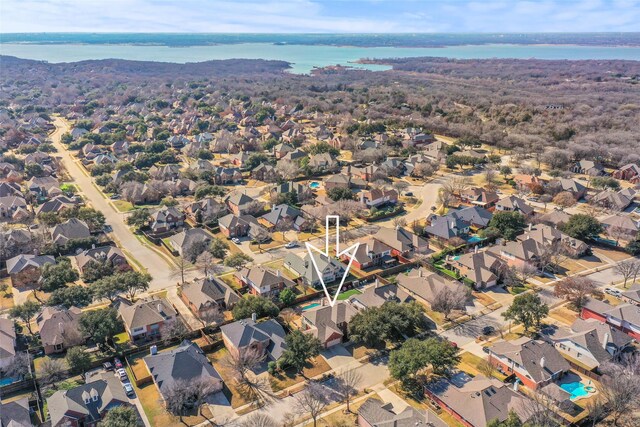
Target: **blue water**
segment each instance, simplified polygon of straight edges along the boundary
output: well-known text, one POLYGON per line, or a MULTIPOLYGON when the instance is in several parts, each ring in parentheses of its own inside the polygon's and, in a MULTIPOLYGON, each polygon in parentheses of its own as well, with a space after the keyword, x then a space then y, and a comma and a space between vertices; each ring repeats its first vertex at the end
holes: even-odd
POLYGON ((469 243, 476 243, 480 242, 484 240, 485 239, 478 236, 472 236, 466 241, 469 243))
POLYGON ((400 58, 429 56, 462 59, 512 58, 521 59, 568 59, 573 60, 596 59, 615 59, 640 60, 640 47, 553 45, 525 45, 503 44, 467 45, 423 48, 409 47, 370 47, 323 45, 279 44, 254 42, 233 44, 176 46, 156 45, 109 44, 103 37, 99 43, 84 44, 71 38, 68 43, 54 44, 39 43, 37 38, 29 43, 20 43, 4 36, 0 48, 0 54, 55 63, 115 58, 119 59, 181 63, 238 58, 249 59, 282 60, 291 63, 290 72, 303 74, 308 73, 315 67, 323 67, 333 65, 340 65, 375 71, 388 70, 390 66, 374 64, 355 64, 360 59, 400 58))
POLYGON ((302 310, 305 311, 309 310, 316 307, 320 306, 320 303, 313 303, 303 307, 302 310))
POLYGON ((588 395, 588 393, 585 389, 585 385, 580 382, 572 382, 570 383, 561 384, 560 387, 564 390, 571 394, 571 399, 573 400, 579 397, 588 395))
POLYGON ((1 378, 0 379, 0 387, 8 385, 13 383, 14 382, 19 381, 19 378, 5 377, 1 378))
POLYGON ((311 182, 309 185, 310 188, 312 189, 316 189, 320 188, 320 183, 318 182, 311 182))

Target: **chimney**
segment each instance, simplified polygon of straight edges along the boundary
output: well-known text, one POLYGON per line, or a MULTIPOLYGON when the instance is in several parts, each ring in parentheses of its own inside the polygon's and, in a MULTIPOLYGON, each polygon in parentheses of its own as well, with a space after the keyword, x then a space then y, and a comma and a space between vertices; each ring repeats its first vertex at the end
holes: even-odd
POLYGON ((64 335, 64 324, 61 322, 59 322, 58 325, 59 332, 64 335))
POLYGON ((150 348, 150 354, 152 355, 156 355, 158 351, 157 349, 157 345, 152 345, 150 348))
POLYGON ((370 248, 368 242, 366 244, 366 253, 369 254, 370 252, 370 248))
POLYGON ((477 253, 479 252, 479 248, 477 244, 474 249, 474 253, 478 254, 477 253))
POLYGON ((163 312, 163 308, 161 303, 158 303, 157 306, 157 310, 160 314, 161 313, 163 312))
POLYGON ((272 206, 271 210, 274 211, 276 207, 275 203, 274 205, 273 203, 272 206))
POLYGON ((540 366, 541 368, 545 368, 546 361, 544 355, 542 358, 541 356, 540 362, 540 366))
POLYGON ((279 276, 280 278, 281 274, 280 270, 276 270, 276 274, 278 278, 279 276))
POLYGON ((251 318, 253 322, 256 322, 257 320, 257 315, 254 311, 254 313, 252 313, 251 318))
POLYGON ((532 231, 533 224, 531 223, 529 223, 528 230, 531 231, 532 231))
POLYGON ((374 283, 374 288, 378 288, 379 286, 379 280, 377 276, 374 283))
POLYGON ((350 176, 351 176, 351 165, 350 163, 347 167, 347 175, 350 176))
POLYGON ((609 340, 609 332, 605 333, 603 341, 603 349, 605 349, 605 351, 609 340))
POLYGON ((422 277, 423 275, 422 269, 421 267, 418 271, 418 277, 422 277))

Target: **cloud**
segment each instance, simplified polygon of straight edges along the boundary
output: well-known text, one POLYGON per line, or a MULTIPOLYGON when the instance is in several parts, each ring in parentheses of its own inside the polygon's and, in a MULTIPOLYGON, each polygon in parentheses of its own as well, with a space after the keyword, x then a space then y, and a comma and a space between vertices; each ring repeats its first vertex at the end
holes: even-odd
POLYGON ((389 32, 563 32, 640 31, 640 0, 532 0, 524 1, 502 0, 276 0, 21 0, 3 0, 0 4, 0 32, 242 32, 267 33, 316 32, 380 33, 389 32))

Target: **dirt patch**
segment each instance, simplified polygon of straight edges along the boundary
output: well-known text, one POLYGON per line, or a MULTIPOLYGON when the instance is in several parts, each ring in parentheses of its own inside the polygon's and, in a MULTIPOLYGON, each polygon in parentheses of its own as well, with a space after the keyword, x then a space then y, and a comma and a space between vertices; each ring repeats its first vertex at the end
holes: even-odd
POLYGON ((274 376, 269 375, 269 379, 272 389, 274 392, 282 390, 299 383, 305 381, 305 377, 310 378, 323 374, 331 369, 327 362, 321 355, 312 359, 303 370, 304 376, 296 373, 292 370, 288 370, 274 376))

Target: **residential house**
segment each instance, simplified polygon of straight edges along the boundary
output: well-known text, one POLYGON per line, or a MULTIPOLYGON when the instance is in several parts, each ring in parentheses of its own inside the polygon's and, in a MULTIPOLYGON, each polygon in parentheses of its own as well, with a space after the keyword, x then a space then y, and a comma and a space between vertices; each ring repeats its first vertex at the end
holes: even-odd
POLYGON ((233 289, 221 280, 213 277, 210 277, 185 284, 181 288, 180 297, 193 313, 201 319, 207 321, 221 319, 224 310, 231 310, 240 298, 233 289))
POLYGON ((415 300, 411 295, 396 284, 379 285, 377 280, 374 285, 368 287, 361 293, 349 297, 347 301, 357 310, 361 310, 367 308, 380 307, 388 302, 403 303, 408 303, 415 300))
POLYGON ((60 195, 44 202, 36 208, 36 215, 40 215, 42 213, 58 213, 65 209, 75 208, 80 202, 75 198, 70 198, 64 195, 60 195))
POLYGON ((447 259, 447 263, 450 269, 456 272, 473 283, 476 289, 485 289, 497 285, 499 279, 505 264, 496 254, 488 251, 476 251, 447 259))
POLYGON ((299 231, 304 228, 306 222, 302 216, 301 218, 301 211, 286 204, 281 204, 272 206, 272 210, 258 218, 258 222, 268 229, 279 229, 283 227, 286 229, 295 229, 299 231))
POLYGON ((501 340, 488 347, 488 361, 506 374, 515 374, 522 384, 533 390, 541 388, 562 378, 571 368, 569 364, 552 344, 539 340, 533 340, 527 337, 523 337, 516 340, 508 341, 501 340))
POLYGON ((542 179, 537 176, 528 174, 515 174, 512 179, 515 183, 518 190, 524 192, 529 192, 537 187, 539 188, 543 187, 546 181, 542 179))
POLYGON ((28 219, 31 215, 28 209, 27 201, 23 197, 17 196, 6 196, 4 197, 0 197, 0 220, 8 220, 19 221, 28 219))
POLYGON ((357 311, 352 305, 342 301, 338 301, 334 306, 322 306, 310 309, 303 312, 301 322, 301 328, 304 333, 308 333, 319 339, 322 346, 326 349, 339 344, 347 338, 347 330, 348 324, 357 311))
POLYGON ((573 179, 563 178, 558 178, 560 179, 553 180, 548 183, 547 187, 556 193, 563 192, 568 192, 572 194, 576 201, 578 201, 584 197, 587 193, 587 189, 584 185, 577 181, 573 179))
POLYGON ((398 201, 398 192, 393 189, 388 190, 375 188, 370 190, 365 190, 360 193, 360 199, 361 203, 365 204, 369 208, 377 208, 381 206, 388 205, 395 205, 398 201))
POLYGON ((168 324, 175 321, 180 321, 177 317, 178 314, 169 301, 164 298, 151 297, 138 300, 134 303, 131 303, 126 300, 120 300, 118 304, 118 312, 123 321, 126 330, 131 340, 148 339, 155 339, 161 336, 163 327, 168 324))
POLYGON ((636 306, 640 306, 640 284, 633 284, 629 289, 622 292, 620 299, 625 302, 636 305, 636 306))
POLYGON ((288 181, 280 184, 276 184, 271 191, 271 195, 282 195, 290 193, 295 193, 296 197, 296 201, 309 200, 312 196, 312 190, 306 185, 296 182, 288 181))
POLYGON ((294 147, 288 144, 284 143, 280 143, 273 147, 273 153, 276 159, 280 159, 284 157, 288 152, 294 151, 294 147))
POLYGON ((270 297, 276 296, 286 287, 294 287, 295 283, 282 275, 280 270, 275 270, 259 265, 248 268, 244 268, 235 274, 237 279, 242 286, 248 286, 250 294, 270 297))
POLYGON ((26 185, 28 191, 38 199, 40 200, 44 200, 63 194, 59 187, 59 183, 57 179, 51 176, 45 176, 43 177, 33 177, 27 181, 26 185))
POLYGON ((584 159, 577 162, 572 166, 571 171, 578 174, 583 174, 591 176, 599 176, 604 174, 604 168, 600 163, 589 160, 584 160, 584 159))
POLYGON ((186 215, 177 208, 173 206, 165 206, 151 214, 151 231, 154 233, 164 233, 183 226, 186 215))
POLYGON ((85 250, 76 256, 76 261, 78 268, 83 275, 87 266, 90 262, 107 263, 113 266, 118 271, 123 271, 131 269, 123 252, 118 247, 112 246, 102 246, 85 250))
POLYGON ((284 267, 288 270, 299 276, 304 284, 316 288, 320 288, 323 282, 326 285, 341 280, 345 272, 345 266, 332 257, 327 257, 319 253, 314 253, 315 267, 313 262, 308 254, 303 258, 293 253, 288 253, 284 260, 284 267))
POLYGON ((178 347, 172 349, 154 353, 154 349, 149 356, 144 357, 144 361, 163 399, 166 399, 168 394, 176 384, 182 382, 188 384, 195 381, 205 381, 210 383, 212 387, 211 394, 221 391, 224 385, 221 376, 198 345, 188 340, 184 340, 178 347))
POLYGON ((358 427, 380 427, 385 426, 404 427, 416 426, 445 427, 448 425, 429 410, 424 411, 408 406, 401 411, 396 410, 390 402, 386 404, 374 397, 370 397, 358 408, 358 427))
POLYGON ((83 343, 86 338, 80 333, 79 322, 82 313, 80 309, 76 307, 71 307, 67 309, 63 307, 54 307, 46 306, 38 315, 36 319, 43 348, 46 355, 50 354, 63 352, 67 349, 83 343))
POLYGON ((216 219, 227 214, 227 209, 226 205, 211 197, 207 197, 187 204, 184 209, 186 215, 195 222, 199 224, 207 221, 216 219))
POLYGON ((303 149, 297 148, 292 151, 289 152, 280 159, 281 160, 289 161, 298 163, 299 161, 308 156, 308 152, 307 154, 303 149))
POLYGON ((556 228, 545 224, 530 224, 528 229, 522 234, 516 237, 518 240, 523 241, 528 239, 532 239, 539 243, 540 247, 547 247, 558 246, 563 249, 565 253, 575 258, 580 257, 586 254, 590 251, 590 246, 578 239, 572 237, 562 232, 556 228))
POLYGON ((592 371, 596 369, 604 363, 617 360, 623 350, 632 344, 634 339, 612 326, 594 319, 576 319, 567 334, 551 338, 555 347, 572 366, 592 371))
POLYGON ((183 257, 188 254, 192 246, 199 243, 204 242, 208 245, 212 240, 211 235, 201 228, 191 228, 169 237, 169 242, 174 250, 179 253, 179 255, 183 257))
POLYGON ((233 165, 237 167, 242 168, 247 160, 248 160, 250 156, 248 152, 244 151, 239 152, 230 156, 229 155, 229 160, 233 165))
POLYGON ((286 334, 283 327, 274 319, 270 319, 260 322, 256 322, 256 320, 247 318, 240 320, 221 326, 220 330, 224 344, 228 351, 236 357, 240 354, 249 351, 255 352, 261 356, 265 355, 268 360, 277 361, 282 355, 286 348, 285 341, 286 334))
POLYGON ((54 256, 44 255, 20 254, 6 261, 7 272, 11 278, 12 286, 16 287, 18 286, 35 285, 39 280, 41 276, 41 271, 46 263, 56 264, 54 256))
POLYGON ((461 191, 459 196, 461 201, 464 203, 466 203, 486 209, 495 206, 500 197, 495 192, 487 190, 483 188, 473 187, 468 189, 461 191))
POLYGON ((382 227, 372 236, 376 239, 392 248, 391 256, 398 257, 399 260, 412 258, 416 253, 423 254, 429 252, 429 247, 427 239, 417 235, 401 227, 389 228, 382 227))
POLYGON ((451 210, 447 215, 443 216, 431 215, 427 218, 429 225, 424 229, 425 233, 441 241, 446 242, 455 237, 463 238, 474 230, 478 230, 487 227, 493 215, 484 208, 474 206, 461 209, 462 210, 451 210))
POLYGON ((88 376, 85 383, 67 390, 57 390, 47 400, 47 406, 52 427, 79 427, 83 426, 90 427, 97 427, 109 410, 122 406, 131 407, 137 411, 136 407, 130 403, 119 379, 110 373, 97 373, 88 376))
POLYGON ((551 211, 538 217, 537 218, 540 223, 548 225, 557 228, 561 225, 566 223, 570 220, 571 215, 562 210, 551 210, 551 211))
POLYGON ((516 212, 520 213, 526 217, 530 216, 534 213, 534 209, 525 203, 525 201, 518 197, 512 195, 501 199, 496 203, 495 211, 516 212))
POLYGON ((224 216, 218 220, 219 227, 222 234, 229 238, 244 237, 249 235, 252 227, 260 226, 257 219, 251 215, 239 215, 229 214, 224 216))
POLYGON ((4 243, 4 247, 0 254, 0 261, 5 261, 8 259, 21 254, 31 253, 33 251, 35 242, 29 229, 17 228, 8 228, 4 230, 0 230, 0 241, 4 243))
MULTIPOLYGON (((362 270, 374 267, 382 267, 394 265, 398 260, 391 255, 393 248, 371 236, 369 236, 359 240, 359 245, 353 257, 352 267, 362 270)), ((348 264, 351 258, 349 254, 341 255, 342 262, 348 264)))
POLYGON ((323 184, 326 190, 328 191, 334 188, 355 189, 362 189, 367 188, 368 185, 366 181, 356 176, 351 176, 339 173, 331 175, 325 179, 324 178, 323 184))
POLYGON ((586 305, 581 308, 580 319, 594 319, 618 329, 636 340, 640 340, 640 311, 637 305, 627 303, 614 306, 604 302, 593 299, 589 299, 586 305))
POLYGON ((13 363, 16 353, 16 333, 13 319, 0 318, 0 371, 2 371, 8 367, 13 363))
POLYGON ((494 378, 487 378, 481 375, 477 375, 472 379, 462 384, 454 383, 446 379, 442 379, 429 383, 425 388, 426 396, 433 400, 441 407, 463 425, 467 427, 487 427, 491 422, 496 420, 500 422, 504 421, 509 417, 509 413, 513 411, 523 420, 527 421, 526 398, 512 389, 509 385, 503 383, 494 378))
POLYGON ((29 404, 29 397, 23 397, 16 400, 0 402, 0 426, 5 427, 31 427, 34 425, 31 420, 31 412, 29 404))
POLYGON ((57 246, 63 246, 72 241, 82 239, 87 239, 91 237, 91 233, 87 223, 82 220, 75 218, 71 218, 68 220, 51 228, 51 235, 53 243, 57 246))
POLYGON ((620 168, 613 173, 613 177, 617 179, 628 181, 635 184, 640 183, 640 166, 634 163, 630 163, 620 168))
POLYGON ((262 163, 252 169, 250 175, 253 179, 265 182, 277 182, 280 178, 279 174, 275 167, 266 163, 262 163))
POLYGON ((225 198, 225 202, 229 210, 236 215, 243 215, 249 213, 255 201, 253 198, 243 193, 236 192, 229 195, 225 198))
POLYGON ((450 289, 459 292, 465 291, 465 287, 461 283, 447 279, 434 272, 432 272, 423 267, 415 268, 406 273, 397 274, 396 279, 399 287, 417 300, 430 306, 435 300, 438 295, 446 289, 450 289))
POLYGON ((623 211, 633 202, 628 196, 621 192, 617 192, 606 190, 597 194, 590 199, 591 203, 605 208, 614 210, 619 211, 623 211))
POLYGON ((176 164, 169 164, 160 166, 154 165, 150 167, 148 172, 151 177, 157 180, 166 180, 177 179, 180 175, 180 166, 176 164))
POLYGON ((542 254, 545 249, 543 247, 539 242, 531 238, 524 240, 519 240, 514 242, 510 241, 500 246, 494 246, 488 249, 488 250, 499 257, 506 262, 509 267, 513 266, 517 268, 522 268, 526 266, 538 266, 542 254))
POLYGON ((0 197, 15 196, 23 197, 22 188, 18 183, 14 182, 8 182, 0 182, 0 197))
POLYGON ((627 215, 615 214, 600 221, 603 227, 609 236, 615 239, 616 241, 621 239, 629 241, 635 238, 640 230, 640 221, 635 220, 627 215))

